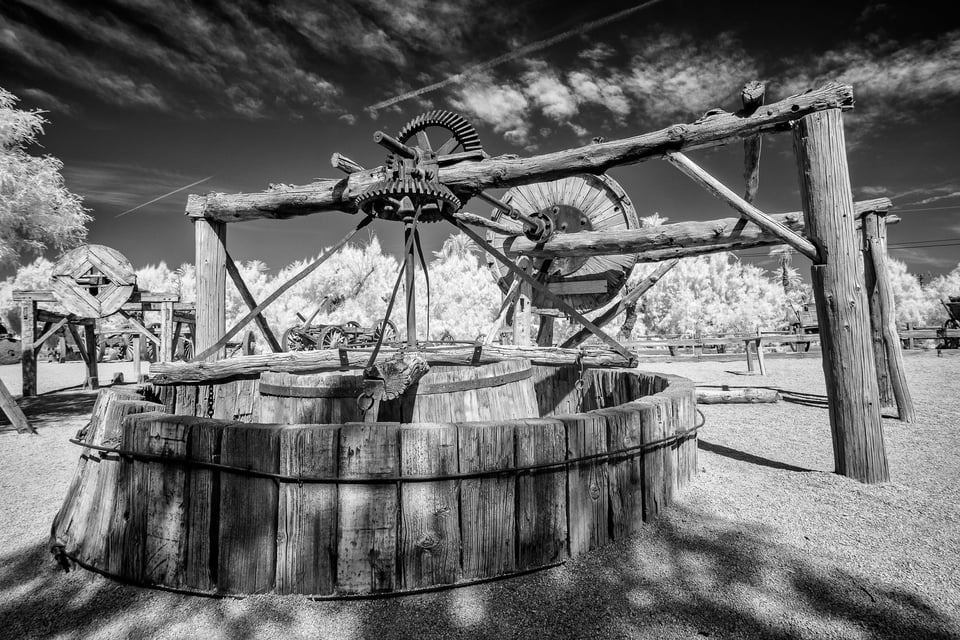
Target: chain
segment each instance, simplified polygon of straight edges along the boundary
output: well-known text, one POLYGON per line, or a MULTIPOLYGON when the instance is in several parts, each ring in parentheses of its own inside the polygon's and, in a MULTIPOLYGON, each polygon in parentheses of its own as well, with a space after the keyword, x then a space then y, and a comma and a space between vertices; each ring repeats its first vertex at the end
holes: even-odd
POLYGON ((215 394, 213 385, 209 385, 208 390, 206 408, 206 414, 207 418, 213 418, 214 416, 215 394))
POLYGON ((577 396, 577 413, 581 413, 583 410, 583 401, 584 375, 585 371, 583 363, 583 352, 579 350, 576 361, 579 371, 579 376, 575 383, 575 388, 577 396))

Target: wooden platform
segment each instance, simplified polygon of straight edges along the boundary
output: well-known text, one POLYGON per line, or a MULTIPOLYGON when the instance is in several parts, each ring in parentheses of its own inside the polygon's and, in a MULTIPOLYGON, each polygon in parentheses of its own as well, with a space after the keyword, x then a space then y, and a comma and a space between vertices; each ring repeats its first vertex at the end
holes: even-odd
MULTIPOLYGON (((102 454, 85 449, 69 494, 53 525, 54 550, 91 568, 134 583, 213 594, 269 593, 343 596, 416 590, 510 575, 555 564, 634 533, 679 495, 696 474, 695 385, 681 377, 621 369, 585 370, 572 367, 533 366, 530 377, 540 415, 489 421, 437 422, 348 422, 344 424, 269 424, 261 422, 259 379, 239 380, 218 385, 149 387, 141 400, 103 391, 83 442, 117 450, 102 454)), ((512 374, 506 385, 528 380, 512 374)))

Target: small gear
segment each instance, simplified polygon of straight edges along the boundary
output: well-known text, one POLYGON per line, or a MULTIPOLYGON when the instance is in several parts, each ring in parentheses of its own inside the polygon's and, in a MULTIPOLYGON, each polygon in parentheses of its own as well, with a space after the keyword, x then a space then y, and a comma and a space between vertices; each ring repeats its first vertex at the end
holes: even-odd
POLYGON ((401 210, 404 198, 409 198, 413 210, 422 209, 419 220, 423 222, 435 222, 440 220, 443 213, 454 212, 461 208, 461 201, 446 187, 440 183, 413 179, 387 179, 372 186, 356 197, 355 204, 359 210, 369 215, 382 219, 400 221, 405 217, 401 210))
POLYGON ((471 123, 461 116, 453 112, 442 110, 435 110, 416 117, 401 128, 397 136, 400 141, 406 143, 419 132, 424 132, 427 128, 436 127, 445 129, 452 133, 452 138, 440 146, 434 149, 426 149, 436 152, 440 155, 448 155, 453 153, 459 148, 461 152, 482 151, 482 147, 477 132, 471 123))

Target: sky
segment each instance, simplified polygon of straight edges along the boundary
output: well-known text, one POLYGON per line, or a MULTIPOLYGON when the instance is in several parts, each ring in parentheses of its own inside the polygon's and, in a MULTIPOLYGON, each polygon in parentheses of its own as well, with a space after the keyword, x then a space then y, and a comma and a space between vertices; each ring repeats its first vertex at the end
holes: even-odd
MULTIPOLYGON (((377 130, 393 133, 418 114, 433 109, 457 110, 475 125, 487 153, 530 155, 580 146, 599 135, 610 141, 693 120, 712 108, 738 109, 740 86, 754 79, 766 82, 768 103, 835 79, 853 85, 857 106, 844 119, 854 199, 890 196, 903 222, 889 228, 890 254, 927 278, 952 270, 960 259, 960 21, 926 2, 808 2, 788 5, 674 0, 565 2, 549 0, 275 0, 172 1, 146 0, 2 0, 0 14, 0 86, 20 97, 20 107, 46 109, 49 122, 36 153, 50 153, 63 161, 67 188, 82 196, 93 217, 87 241, 116 247, 138 267, 165 261, 171 268, 194 258, 193 230, 183 213, 188 193, 260 191, 275 183, 298 184, 343 175, 329 165, 332 152, 339 152, 370 168, 383 163, 385 152, 371 139, 377 130)), ((288 221, 260 221, 228 225, 228 247, 235 260, 262 260, 273 271, 331 245, 357 223, 352 215, 325 213, 288 221)), ((675 223, 736 215, 665 162, 655 160, 611 170, 642 216, 658 213, 675 223)), ((757 206, 770 214, 801 209, 790 135, 765 136, 757 206)), ((737 192, 743 189, 743 149, 736 144, 689 155, 737 192)), ((403 234, 396 223, 379 222, 371 227, 387 251, 400 252, 403 234)), ((436 249, 450 230, 436 223, 426 230, 427 249, 436 249)), ((743 259, 773 268, 765 248, 739 252, 743 259)), ((490 207, 473 200, 465 210, 487 214, 490 207)))

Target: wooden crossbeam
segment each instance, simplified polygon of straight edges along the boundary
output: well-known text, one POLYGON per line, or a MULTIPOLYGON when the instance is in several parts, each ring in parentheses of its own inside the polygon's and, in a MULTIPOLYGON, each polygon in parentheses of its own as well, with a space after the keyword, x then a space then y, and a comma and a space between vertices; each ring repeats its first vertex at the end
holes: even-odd
MULTIPOLYGON (((492 188, 504 188, 547 181, 582 173, 601 173, 615 166, 636 163, 661 156, 668 150, 677 151, 715 147, 752 135, 783 130, 785 124, 813 113, 833 108, 849 109, 853 107, 853 91, 850 85, 832 83, 767 105, 748 116, 739 113, 713 112, 693 123, 673 125, 654 132, 526 158, 503 156, 476 161, 465 161, 439 168, 439 181, 458 193, 473 193, 492 188)), ((311 184, 273 189, 257 193, 191 195, 188 200, 186 215, 222 222, 232 222, 265 218, 280 219, 338 210, 353 213, 355 195, 386 178, 384 167, 378 167, 370 170, 359 171, 339 179, 319 180, 311 184)))
MULTIPOLYGON (((759 164, 763 138, 759 135, 754 135, 744 139, 744 155, 745 161, 744 176, 746 185, 744 199, 751 204, 754 200, 759 186, 759 164)), ((741 101, 744 114, 752 114, 763 104, 765 95, 765 85, 758 81, 753 81, 746 84, 741 91, 741 101)))
MULTIPOLYGON (((225 262, 227 272, 248 308, 252 311, 258 307, 256 301, 243 280, 241 275, 229 251, 226 251, 225 262)), ((278 353, 282 351, 281 346, 267 322, 265 318, 261 312, 257 312, 253 319, 266 339, 271 349, 274 353, 278 353)))
POLYGON ((666 160, 719 199, 725 202, 752 222, 766 231, 776 236, 816 263, 819 259, 816 247, 808 240, 764 213, 736 194, 683 154, 678 152, 666 153, 666 160))
MULTIPOLYGON (((652 288, 658 281, 678 263, 680 259, 673 259, 661 264, 653 273, 648 276, 633 290, 598 315, 593 321, 595 325, 602 328, 627 309, 629 305, 636 303, 639 298, 652 288)), ((574 348, 580 345, 591 335, 586 329, 582 329, 561 344, 561 348, 574 348)))
POLYGON ((18 433, 36 433, 36 431, 29 423, 25 415, 18 405, 2 380, 0 380, 0 408, 18 433))

